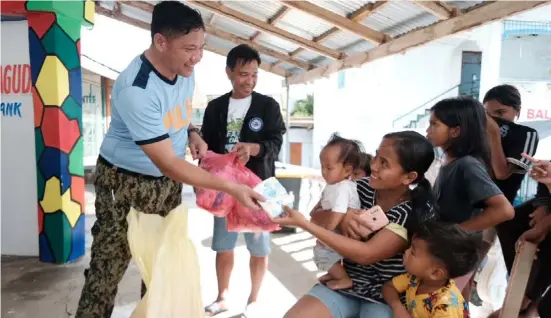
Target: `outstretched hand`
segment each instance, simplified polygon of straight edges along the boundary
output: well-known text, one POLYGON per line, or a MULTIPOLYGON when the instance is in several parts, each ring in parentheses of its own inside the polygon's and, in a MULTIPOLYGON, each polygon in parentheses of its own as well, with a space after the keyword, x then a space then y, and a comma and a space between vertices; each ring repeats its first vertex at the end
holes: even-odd
POLYGON ((228 193, 234 197, 237 201, 247 208, 257 210, 261 208, 257 202, 264 202, 265 198, 259 193, 258 193, 249 187, 244 185, 239 184, 235 184, 228 193))
POLYGON ((272 223, 273 222, 279 225, 286 226, 303 228, 307 225, 308 221, 304 215, 298 211, 292 209, 283 205, 284 213, 279 216, 272 219, 272 223))
POLYGON ((535 180, 548 186, 551 186, 551 162, 547 161, 539 160, 532 157, 525 153, 521 155, 528 160, 533 164, 530 172, 530 176, 535 180))

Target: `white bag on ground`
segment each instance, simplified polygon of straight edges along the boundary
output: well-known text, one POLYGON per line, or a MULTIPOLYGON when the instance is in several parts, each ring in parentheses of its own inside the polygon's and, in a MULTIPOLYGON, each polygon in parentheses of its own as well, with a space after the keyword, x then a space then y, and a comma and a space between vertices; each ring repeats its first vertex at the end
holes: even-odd
POLYGON ((188 237, 188 214, 187 207, 183 204, 170 212, 166 218, 157 215, 138 212, 132 208, 127 218, 128 224, 128 238, 131 254, 138 267, 148 291, 132 314, 131 318, 204 318, 204 309, 201 297, 199 265, 194 245, 188 237))

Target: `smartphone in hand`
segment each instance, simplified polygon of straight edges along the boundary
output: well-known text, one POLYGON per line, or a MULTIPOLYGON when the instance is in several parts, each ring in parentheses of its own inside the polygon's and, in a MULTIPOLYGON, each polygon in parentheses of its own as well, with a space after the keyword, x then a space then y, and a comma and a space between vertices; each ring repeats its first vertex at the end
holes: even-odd
POLYGON ((360 217, 361 221, 362 219, 362 224, 360 224, 360 228, 362 237, 365 237, 372 233, 381 229, 388 225, 389 221, 385 213, 380 206, 377 205, 369 209, 361 212, 360 217))

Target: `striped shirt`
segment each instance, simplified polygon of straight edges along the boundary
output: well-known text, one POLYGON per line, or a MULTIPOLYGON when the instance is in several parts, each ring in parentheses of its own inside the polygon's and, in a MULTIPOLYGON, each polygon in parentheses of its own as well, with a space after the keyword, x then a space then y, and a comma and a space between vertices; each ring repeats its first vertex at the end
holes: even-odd
MULTIPOLYGON (((341 293, 373 302, 380 303, 385 303, 382 294, 382 288, 385 283, 394 277, 406 272, 403 263, 403 252, 391 258, 379 262, 374 264, 364 265, 357 264, 349 260, 344 259, 344 266, 348 274, 354 283, 353 287, 349 289, 340 290, 341 293)), ((390 209, 386 214, 389 222, 405 228, 407 219, 413 208, 408 200, 399 204, 390 209)), ((375 205, 375 190, 369 186, 369 178, 365 178, 357 181, 357 187, 362 209, 369 209, 375 205)))

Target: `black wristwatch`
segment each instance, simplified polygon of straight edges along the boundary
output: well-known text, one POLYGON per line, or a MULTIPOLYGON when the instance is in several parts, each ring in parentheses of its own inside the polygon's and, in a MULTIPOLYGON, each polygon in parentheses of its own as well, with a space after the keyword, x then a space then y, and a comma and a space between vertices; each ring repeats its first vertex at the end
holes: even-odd
POLYGON ((197 133, 201 138, 202 136, 200 129, 199 129, 195 127, 192 127, 188 128, 188 138, 191 134, 192 133, 197 133))

